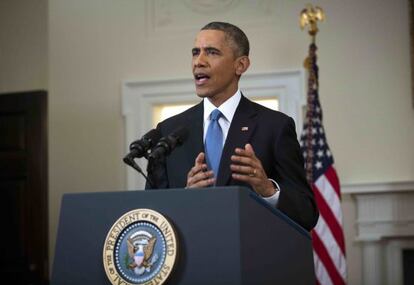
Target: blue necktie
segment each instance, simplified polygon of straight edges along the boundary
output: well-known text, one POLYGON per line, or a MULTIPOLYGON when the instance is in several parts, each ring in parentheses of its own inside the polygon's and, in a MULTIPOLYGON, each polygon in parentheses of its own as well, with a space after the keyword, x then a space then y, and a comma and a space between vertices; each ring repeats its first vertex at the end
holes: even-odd
POLYGON ((207 132, 205 142, 205 147, 207 163, 210 168, 214 173, 214 177, 217 177, 222 152, 223 144, 223 133, 218 121, 222 114, 218 109, 214 109, 210 115, 210 123, 207 132))

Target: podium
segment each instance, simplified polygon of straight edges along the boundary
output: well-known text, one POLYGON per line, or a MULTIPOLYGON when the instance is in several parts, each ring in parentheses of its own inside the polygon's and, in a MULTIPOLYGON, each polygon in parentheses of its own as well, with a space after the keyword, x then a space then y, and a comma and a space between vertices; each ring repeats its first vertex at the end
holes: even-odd
POLYGON ((215 188, 154 190, 94 193, 68 194, 63 195, 51 284, 55 285, 74 284, 111 284, 106 275, 102 259, 103 249, 106 237, 112 226, 121 216, 132 210, 142 208, 151 209, 160 213, 168 219, 175 229, 178 242, 178 254, 173 271, 165 284, 195 285, 210 284, 315 284, 312 247, 309 233, 278 210, 270 205, 249 189, 241 187, 219 187, 215 188))

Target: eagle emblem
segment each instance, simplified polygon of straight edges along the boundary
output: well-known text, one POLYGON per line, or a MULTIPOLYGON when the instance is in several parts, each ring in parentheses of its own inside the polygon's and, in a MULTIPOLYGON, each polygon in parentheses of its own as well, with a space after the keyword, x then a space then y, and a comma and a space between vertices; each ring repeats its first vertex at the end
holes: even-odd
POLYGON ((128 254, 127 263, 127 267, 131 270, 137 275, 141 275, 146 272, 150 272, 153 265, 158 259, 158 254, 153 254, 154 248, 156 242, 156 238, 146 231, 138 231, 133 234, 127 239, 128 254))
POLYGON ((106 275, 112 285, 126 284, 135 285, 154 284, 163 285, 174 269, 178 250, 176 233, 170 222, 163 215, 156 211, 149 209, 141 208, 132 210, 122 215, 112 226, 107 235, 103 248, 103 263, 106 275))

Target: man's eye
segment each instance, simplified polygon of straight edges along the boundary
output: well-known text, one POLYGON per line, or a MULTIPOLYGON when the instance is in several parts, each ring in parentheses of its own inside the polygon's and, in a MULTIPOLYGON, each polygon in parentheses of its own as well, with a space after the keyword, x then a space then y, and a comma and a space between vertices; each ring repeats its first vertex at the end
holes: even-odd
POLYGON ((215 50, 208 50, 207 53, 211 55, 216 55, 219 53, 215 50))
POLYGON ((199 53, 199 51, 197 50, 193 50, 192 52, 192 56, 197 56, 199 53))

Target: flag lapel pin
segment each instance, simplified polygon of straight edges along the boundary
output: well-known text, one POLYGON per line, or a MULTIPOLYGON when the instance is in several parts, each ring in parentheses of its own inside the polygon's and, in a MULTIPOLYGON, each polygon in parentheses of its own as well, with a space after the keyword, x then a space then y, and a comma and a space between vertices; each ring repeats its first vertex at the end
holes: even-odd
POLYGON ((242 127, 241 130, 242 131, 248 131, 248 127, 244 126, 246 127, 242 127))

